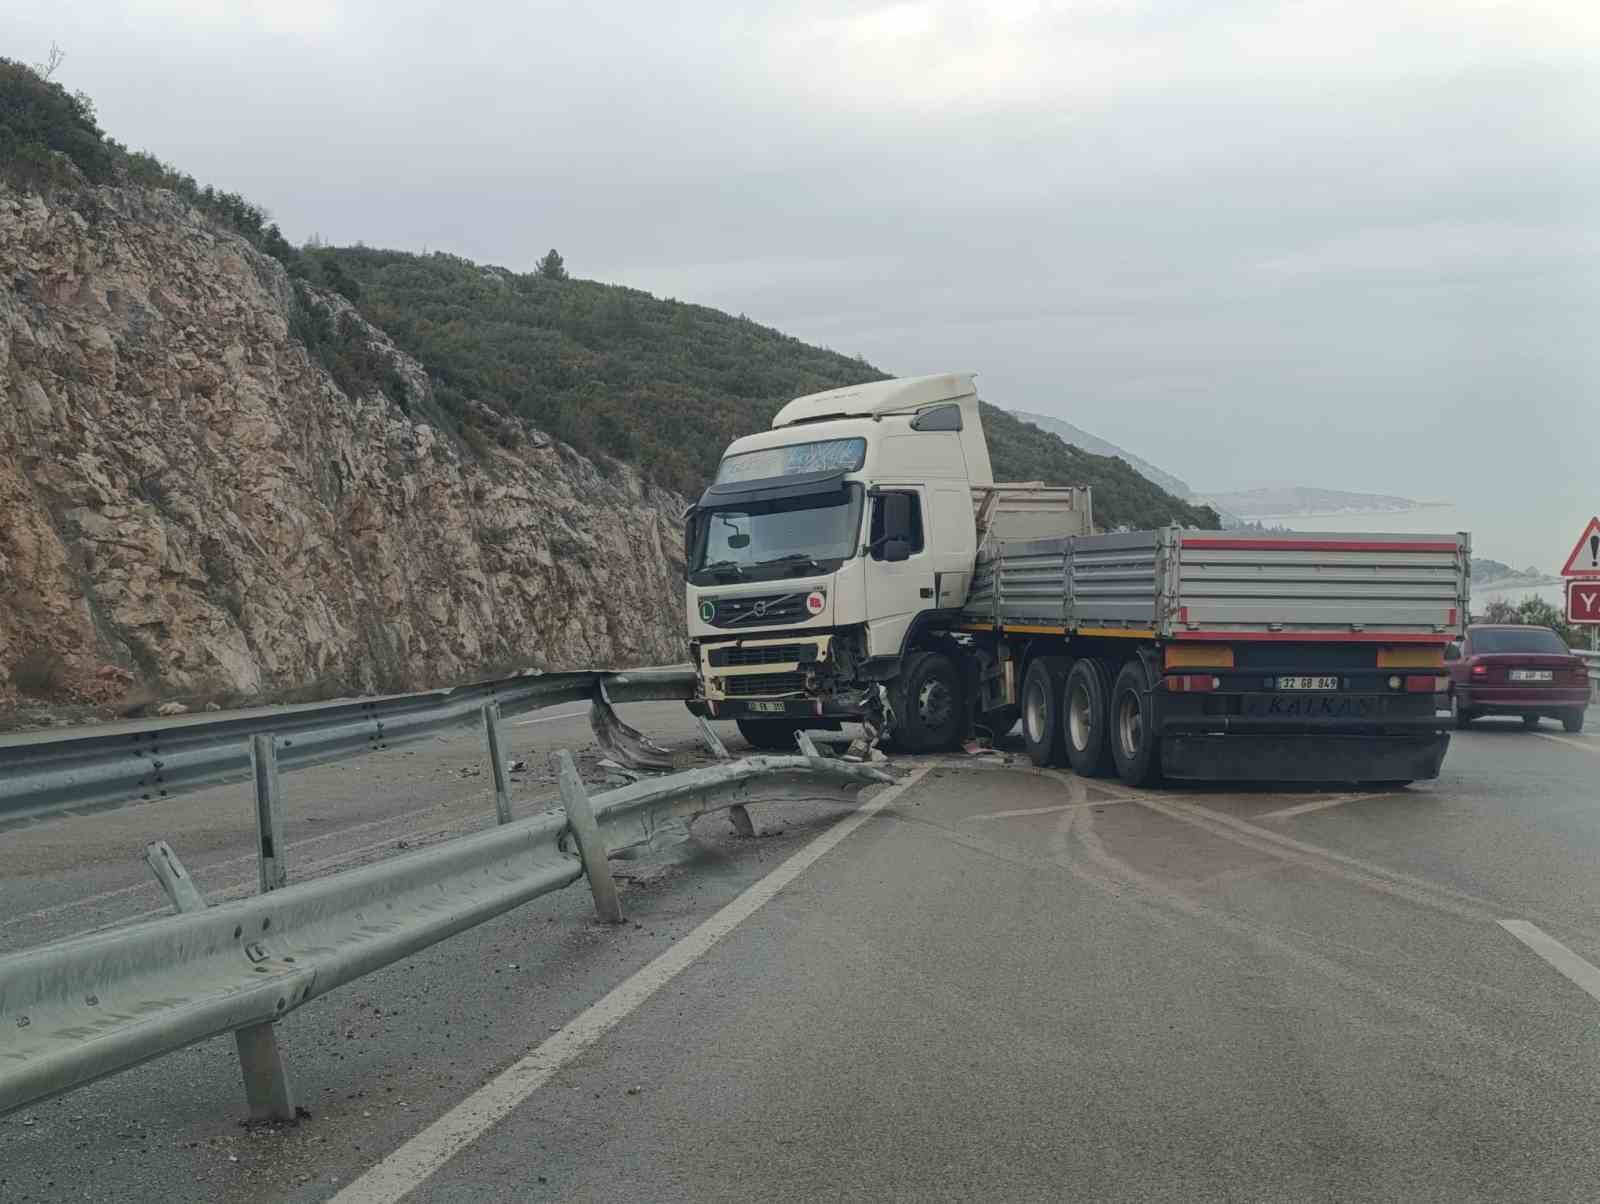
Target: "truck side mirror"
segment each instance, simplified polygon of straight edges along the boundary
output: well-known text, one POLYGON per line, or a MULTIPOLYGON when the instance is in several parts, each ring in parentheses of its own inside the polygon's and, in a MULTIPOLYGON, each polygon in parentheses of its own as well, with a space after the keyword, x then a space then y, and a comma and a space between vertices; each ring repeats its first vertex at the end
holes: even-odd
POLYGON ((910 541, 904 538, 890 538, 883 544, 883 561, 893 563, 906 561, 910 555, 910 541))

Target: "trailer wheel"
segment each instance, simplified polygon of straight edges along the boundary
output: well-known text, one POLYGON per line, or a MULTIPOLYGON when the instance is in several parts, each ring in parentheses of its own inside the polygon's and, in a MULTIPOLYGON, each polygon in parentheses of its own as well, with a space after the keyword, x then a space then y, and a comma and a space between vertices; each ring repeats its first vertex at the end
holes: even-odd
POLYGON ((1065 685, 1072 662, 1070 658, 1059 656, 1038 656, 1032 659, 1024 677, 1021 702, 1022 729, 1026 750, 1032 763, 1040 767, 1066 764, 1066 745, 1061 711, 1065 694, 1065 685))
POLYGON ((952 660, 940 652, 920 652, 908 657, 892 689, 894 716, 892 739, 895 746, 905 752, 922 753, 953 748, 960 738, 966 715, 962 678, 952 660))
POLYGON ((1105 776, 1111 769, 1111 754, 1109 746, 1109 690, 1107 670, 1098 660, 1084 657, 1073 664, 1066 681, 1062 711, 1062 727, 1068 759, 1075 774, 1084 777, 1105 776))
POLYGON ((1110 745, 1118 774, 1124 783, 1133 786, 1147 786, 1160 779, 1159 735, 1154 722, 1154 702, 1147 672, 1141 661, 1134 659, 1124 664, 1115 681, 1110 702, 1110 745))

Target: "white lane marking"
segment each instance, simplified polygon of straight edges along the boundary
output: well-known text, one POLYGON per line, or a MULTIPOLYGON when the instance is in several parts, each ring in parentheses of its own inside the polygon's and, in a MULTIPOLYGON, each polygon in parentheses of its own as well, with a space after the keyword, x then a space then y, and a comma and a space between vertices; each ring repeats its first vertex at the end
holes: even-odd
POLYGON ((515 721, 514 725, 525 725, 545 723, 566 719, 577 718, 588 714, 588 707, 581 710, 515 721))
POLYGON ((572 1020, 567 1025, 340 1191, 330 1204, 389 1204, 400 1200, 442 1168, 447 1161, 526 1100, 566 1064, 576 1058, 847 837, 925 776, 932 766, 919 766, 908 778, 888 788, 821 835, 713 915, 684 938, 572 1020))
POLYGON ((1122 798, 1108 798, 1100 800, 1070 803, 1034 808, 1002 811, 965 817, 962 822, 984 822, 1016 817, 1024 817, 1063 812, 1074 810, 1120 804, 1135 800, 1122 798))
POLYGON ((1544 733, 1535 732, 1539 738, 1555 742, 1595 754, 1600 755, 1600 745, 1581 740, 1544 733))
POLYGON ((1563 975, 1595 999, 1600 1002, 1600 970, 1531 923, 1523 920, 1503 920, 1497 922, 1506 930, 1545 960, 1563 975))
POLYGON ((1284 808, 1255 817, 1259 819, 1283 819, 1326 809, 1363 799, 1385 797, 1381 794, 1352 793, 1284 808))

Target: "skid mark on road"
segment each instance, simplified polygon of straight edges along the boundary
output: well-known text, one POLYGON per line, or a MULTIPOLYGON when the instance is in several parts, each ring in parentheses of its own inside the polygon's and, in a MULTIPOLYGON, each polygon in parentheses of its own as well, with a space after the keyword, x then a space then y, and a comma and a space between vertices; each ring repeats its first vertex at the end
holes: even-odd
POLYGON ((1284 819, 1320 811, 1343 805, 1351 802, 1388 797, 1395 792, 1377 793, 1368 793, 1356 792, 1292 806, 1259 815, 1255 818, 1266 820, 1284 819))

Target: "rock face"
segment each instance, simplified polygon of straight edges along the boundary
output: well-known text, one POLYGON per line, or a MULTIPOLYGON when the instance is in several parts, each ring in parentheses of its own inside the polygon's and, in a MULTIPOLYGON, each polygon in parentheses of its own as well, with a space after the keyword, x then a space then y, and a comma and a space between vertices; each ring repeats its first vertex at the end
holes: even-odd
POLYGON ((512 418, 484 411, 492 434, 470 452, 416 416, 432 411, 427 375, 333 294, 297 293, 279 264, 231 234, 217 232, 173 193, 127 188, 84 189, 71 198, 45 198, 0 187, 0 706, 49 689, 59 698, 107 702, 129 691, 237 697, 307 689, 419 689, 510 666, 638 665, 682 659, 680 498, 647 485, 628 467, 601 468, 512 418), (308 304, 354 328, 401 398, 344 392, 290 330, 308 304))

